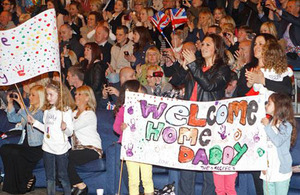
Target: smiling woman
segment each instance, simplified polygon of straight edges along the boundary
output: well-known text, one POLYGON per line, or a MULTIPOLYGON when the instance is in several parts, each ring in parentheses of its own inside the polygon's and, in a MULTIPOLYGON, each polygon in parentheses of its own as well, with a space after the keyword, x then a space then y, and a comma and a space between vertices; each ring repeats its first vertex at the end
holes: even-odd
POLYGON ((74 132, 72 136, 72 149, 69 153, 69 159, 68 172, 70 180, 72 186, 72 194, 79 195, 83 195, 88 194, 88 188, 79 176, 76 171, 75 166, 82 165, 91 161, 102 157, 102 152, 101 139, 97 131, 97 118, 95 113, 96 107, 96 101, 93 90, 88 86, 84 85, 76 89, 75 101, 77 108, 73 113, 74 132))
MULTIPOLYGON (((185 95, 184 99, 194 101, 215 101, 224 98, 225 94, 225 89, 230 78, 230 69, 227 63, 227 58, 225 54, 225 46, 222 37, 212 34, 203 38, 201 50, 202 58, 198 60, 195 55, 196 49, 194 44, 189 42, 184 44, 183 48, 190 44, 189 49, 185 49, 182 53, 185 60, 182 66, 184 70, 179 70, 172 78, 171 82, 179 86, 185 83, 185 95), (177 81, 172 82, 173 78, 177 81)), ((179 190, 178 194, 194 194, 194 188, 195 172, 189 171, 181 171, 181 175, 179 183, 179 190)), ((214 192, 213 176, 211 172, 204 172, 204 179, 203 194, 213 194, 214 192)))
MULTIPOLYGON (((8 93, 7 98, 8 103, 7 110, 7 115, 9 122, 16 123, 21 122, 22 128, 26 130, 23 132, 19 144, 9 144, 3 145, 0 149, 0 154, 2 158, 5 173, 3 185, 3 191, 13 194, 19 194, 28 192, 34 189, 35 182, 35 178, 32 174, 32 171, 37 163, 42 157, 42 151, 43 133, 37 129, 27 123, 27 115, 25 109, 18 94, 13 94, 17 96, 12 99, 8 93), (13 104, 13 100, 20 104, 21 108, 18 113, 16 112, 13 104)), ((30 89, 30 93, 29 97, 30 103, 29 112, 36 120, 43 121, 43 112, 41 108, 43 107, 45 100, 45 90, 43 86, 37 85, 30 89)))

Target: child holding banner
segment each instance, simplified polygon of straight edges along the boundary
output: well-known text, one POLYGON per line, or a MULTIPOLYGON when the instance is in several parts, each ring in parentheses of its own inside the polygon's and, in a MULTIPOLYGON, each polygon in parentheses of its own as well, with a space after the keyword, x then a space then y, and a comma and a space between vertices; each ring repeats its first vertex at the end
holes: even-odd
POLYGON ((264 194, 280 194, 284 195, 288 193, 289 187, 290 179, 292 175, 292 158, 289 150, 291 145, 293 145, 296 140, 296 136, 297 132, 295 127, 295 123, 292 102, 291 98, 289 96, 282 93, 273 93, 269 98, 266 107, 266 113, 272 116, 271 121, 267 118, 263 118, 262 122, 265 127, 265 131, 268 137, 267 148, 267 155, 268 165, 267 170, 261 172, 260 178, 263 179, 263 186, 264 194))
MULTIPOLYGON (((139 192, 140 176, 140 171, 141 173, 141 177, 144 189, 144 191, 145 195, 150 195, 154 193, 154 187, 152 177, 152 165, 150 165, 142 163, 130 161, 127 160, 126 163, 128 171, 129 187, 129 194, 132 195, 136 195, 140 194, 139 192)), ((124 115, 125 107, 124 109, 125 97, 125 91, 130 90, 128 91, 135 92, 141 92, 145 93, 146 90, 144 88, 137 80, 130 80, 125 82, 120 90, 120 93, 119 98, 117 101, 115 110, 116 116, 115 121, 113 127, 115 132, 120 135, 119 141, 121 144, 122 140, 122 136, 123 132, 127 127, 127 125, 128 124, 124 123, 124 115)))
POLYGON ((68 168, 68 151, 71 147, 71 146, 67 138, 73 134, 72 110, 75 106, 74 101, 68 89, 63 84, 62 89, 62 93, 61 95, 60 83, 55 81, 51 81, 46 87, 46 103, 44 107, 45 110, 43 120, 44 124, 36 120, 32 116, 28 116, 28 121, 33 124, 33 126, 43 131, 44 131, 44 138, 42 148, 44 152, 43 157, 45 168, 47 184, 47 195, 55 195, 56 171, 56 165, 57 169, 58 177, 63 187, 64 193, 66 195, 71 195, 71 188, 67 170, 68 168))

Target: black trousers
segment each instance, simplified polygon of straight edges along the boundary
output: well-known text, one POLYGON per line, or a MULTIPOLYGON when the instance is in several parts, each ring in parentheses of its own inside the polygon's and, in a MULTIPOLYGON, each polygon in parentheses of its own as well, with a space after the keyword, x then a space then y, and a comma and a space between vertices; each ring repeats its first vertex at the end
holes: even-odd
POLYGON ((28 181, 33 177, 32 172, 36 165, 38 161, 42 158, 43 152, 40 146, 32 147, 24 145, 10 144, 5 144, 0 149, 0 153, 3 162, 5 175, 3 185, 3 191, 13 194, 17 194, 26 193, 28 181))
POLYGON ((253 179, 254 183, 256 192, 256 195, 263 195, 263 181, 264 180, 260 179, 260 176, 261 172, 259 171, 253 171, 251 172, 253 179))
POLYGON ((85 149, 81 150, 70 150, 69 152, 69 156, 68 173, 71 185, 74 185, 82 182, 81 178, 79 176, 76 171, 75 166, 82 165, 87 163, 93 160, 95 160, 99 158, 99 154, 95 151, 91 149, 85 149))

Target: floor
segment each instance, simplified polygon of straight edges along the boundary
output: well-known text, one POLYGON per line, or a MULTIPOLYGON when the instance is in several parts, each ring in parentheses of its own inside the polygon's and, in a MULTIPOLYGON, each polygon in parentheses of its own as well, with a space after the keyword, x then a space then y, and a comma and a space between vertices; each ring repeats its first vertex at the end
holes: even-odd
MULTIPOLYGON (((28 195, 47 195, 46 190, 46 188, 37 188, 33 191, 25 194, 28 195)), ((0 195, 9 195, 11 194, 2 191, 2 186, 1 184, 0 195)), ((64 193, 60 192, 55 194, 59 195, 61 195, 64 193)))

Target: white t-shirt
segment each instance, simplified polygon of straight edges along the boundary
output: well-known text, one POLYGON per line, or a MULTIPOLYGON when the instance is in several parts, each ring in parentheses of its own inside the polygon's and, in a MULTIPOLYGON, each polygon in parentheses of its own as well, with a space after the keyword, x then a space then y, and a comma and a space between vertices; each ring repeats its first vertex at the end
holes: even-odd
POLYGON ((33 126, 39 129, 44 132, 44 136, 42 148, 44 152, 45 151, 52 154, 60 155, 66 153, 71 147, 71 146, 67 138, 73 134, 73 128, 74 130, 72 119, 72 110, 70 109, 69 108, 66 112, 62 112, 58 110, 57 111, 56 107, 52 107, 51 109, 47 110, 45 110, 43 118, 44 125, 38 121, 36 119, 33 125, 33 126), (67 127, 65 131, 62 131, 61 127, 62 117, 62 113, 63 113, 63 120, 66 124, 67 127))

